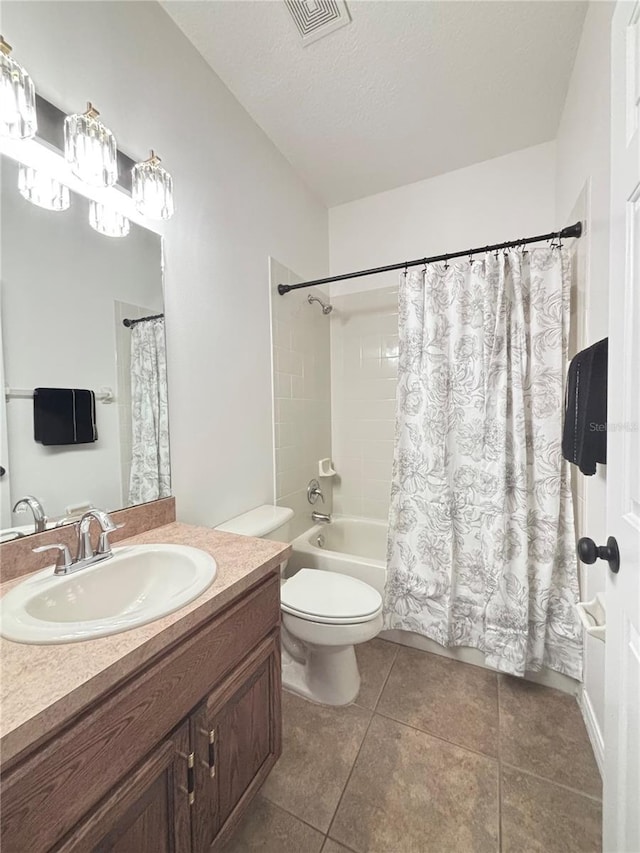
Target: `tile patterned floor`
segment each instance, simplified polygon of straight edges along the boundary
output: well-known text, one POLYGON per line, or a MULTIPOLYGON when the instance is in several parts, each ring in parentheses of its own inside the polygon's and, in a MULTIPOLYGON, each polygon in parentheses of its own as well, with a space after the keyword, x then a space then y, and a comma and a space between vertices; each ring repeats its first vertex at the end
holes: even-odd
POLYGON ((343 708, 320 707, 286 692, 283 696, 284 751, 281 757, 224 853, 432 853, 530 853, 594 853, 601 850, 601 782, 576 700, 558 691, 378 639, 357 648, 363 684, 356 704, 343 708))

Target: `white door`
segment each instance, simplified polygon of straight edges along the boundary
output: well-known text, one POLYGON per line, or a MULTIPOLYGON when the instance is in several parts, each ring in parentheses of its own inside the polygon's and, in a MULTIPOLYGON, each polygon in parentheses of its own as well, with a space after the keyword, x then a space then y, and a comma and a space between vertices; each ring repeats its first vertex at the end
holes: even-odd
POLYGON ((620 552, 620 573, 608 573, 606 597, 607 616, 605 721, 604 848, 609 853, 640 852, 640 1, 619 0, 612 22, 611 250, 607 472, 607 513, 608 533, 617 539, 620 552))

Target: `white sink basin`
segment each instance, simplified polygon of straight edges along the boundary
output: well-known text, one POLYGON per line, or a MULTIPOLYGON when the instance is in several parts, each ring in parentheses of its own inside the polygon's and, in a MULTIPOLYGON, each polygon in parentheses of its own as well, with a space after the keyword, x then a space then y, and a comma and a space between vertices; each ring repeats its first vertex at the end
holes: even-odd
POLYGON ((176 545, 145 545, 114 548, 112 558, 65 576, 54 575, 52 566, 31 576, 11 590, 0 601, 0 632, 5 638, 19 642, 35 644, 69 643, 119 633, 150 622, 177 610, 197 598, 213 581, 217 572, 217 563, 209 554, 196 548, 176 545))

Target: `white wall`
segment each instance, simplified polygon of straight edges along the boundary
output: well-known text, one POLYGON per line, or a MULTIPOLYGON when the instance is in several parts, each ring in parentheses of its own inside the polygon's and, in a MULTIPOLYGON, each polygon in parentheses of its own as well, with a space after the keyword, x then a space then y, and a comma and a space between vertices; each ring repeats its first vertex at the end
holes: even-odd
MULTIPOLYGON (((579 297, 580 324, 585 347, 608 335, 609 223, 609 145, 610 120, 609 99, 610 25, 614 3, 592 2, 589 7, 556 143, 556 208, 558 225, 567 224, 577 208, 585 211, 586 231, 581 249, 584 253, 584 288, 579 297)), ((588 637, 585 658, 583 708, 598 761, 602 759, 604 712, 604 644, 588 637)), ((582 534, 604 543, 609 533, 606 524, 606 467, 598 466, 598 473, 592 477, 577 475, 578 497, 578 522, 582 534)), ((583 598, 589 599, 604 591, 607 567, 599 562, 584 571, 583 598)))
POLYGON ((276 504, 294 509, 295 517, 291 527, 292 537, 298 536, 312 525, 311 514, 313 509, 328 513, 332 512, 332 485, 330 477, 319 479, 325 502, 318 500, 313 507, 308 501, 307 490, 310 480, 319 478, 319 460, 331 456, 331 394, 330 315, 325 315, 317 303, 309 304, 308 298, 311 294, 328 302, 328 295, 318 287, 291 292, 283 297, 277 293, 277 284, 296 284, 302 279, 272 258, 270 268, 272 306, 274 446, 275 460, 275 487, 276 504))
MULTIPOLYGON (((555 144, 550 142, 452 172, 333 208, 329 211, 330 266, 333 274, 473 247, 548 231, 555 225, 555 144)), ((397 284, 397 272, 357 279, 333 285, 333 293, 344 294, 374 287, 382 287, 397 284)))
MULTIPOLYGON (((121 423, 121 407, 129 403, 130 393, 117 385, 115 300, 126 300, 162 311, 162 250, 159 236, 132 223, 129 235, 119 240, 100 235, 88 225, 89 207, 87 200, 72 193, 69 210, 51 213, 28 202, 18 194, 18 164, 3 159, 1 166, 2 223, 0 249, 2 276, 2 339, 6 384, 19 390, 40 387, 111 388, 116 394, 116 403, 96 403, 97 442, 79 445, 45 446, 34 441, 32 399, 10 399, 6 405, 9 456, 7 466, 11 475, 11 505, 27 493, 37 496, 49 517, 65 516, 67 506, 90 503, 109 510, 121 507, 121 428, 130 446, 131 420, 121 423)), ((31 513, 13 515, 13 524, 29 524, 31 513)), ((121 325, 120 334, 130 339, 130 332, 121 325)))
POLYGON ((166 309, 173 487, 179 519, 210 525, 273 498, 268 258, 271 254, 306 277, 322 275, 327 267, 327 212, 156 2, 7 2, 3 3, 3 34, 14 47, 15 57, 28 68, 40 93, 65 111, 82 110, 89 98, 96 104, 123 151, 138 160, 154 146, 175 179, 177 215, 166 227, 166 309))

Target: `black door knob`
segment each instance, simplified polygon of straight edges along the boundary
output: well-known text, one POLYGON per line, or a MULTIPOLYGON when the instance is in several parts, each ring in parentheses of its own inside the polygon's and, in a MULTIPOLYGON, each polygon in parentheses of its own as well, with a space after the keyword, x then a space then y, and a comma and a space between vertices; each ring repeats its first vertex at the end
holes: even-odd
POLYGON ((619 551, 616 539, 610 535, 605 546, 597 546, 591 538, 583 537, 578 541, 577 548, 579 559, 586 564, 591 564, 595 563, 597 559, 602 559, 608 562, 610 570, 614 573, 618 573, 620 566, 620 558, 619 551))
POLYGON ((4 476, 6 474, 6 470, 4 467, 0 465, 0 478, 4 476))

